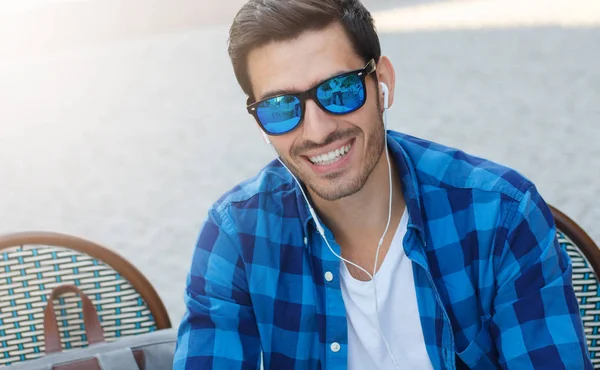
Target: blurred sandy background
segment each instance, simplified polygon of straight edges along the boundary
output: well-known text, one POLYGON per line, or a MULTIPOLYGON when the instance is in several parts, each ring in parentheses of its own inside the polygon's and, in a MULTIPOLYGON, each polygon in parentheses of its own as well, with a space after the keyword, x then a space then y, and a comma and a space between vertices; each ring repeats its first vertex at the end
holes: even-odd
MULTIPOLYGON (((70 233, 97 241, 119 252, 149 277, 166 304, 175 326, 184 312, 182 292, 196 237, 209 205, 226 190, 253 174, 272 158, 250 116, 244 110, 244 98, 235 81, 226 52, 227 33, 232 17, 244 1, 72 0, 18 0, 1 2, 0 13, 0 233, 29 230, 46 230, 70 233)), ((384 50, 396 67, 398 96, 388 118, 393 129, 454 146, 513 167, 534 181, 547 201, 571 216, 600 243, 600 2, 588 0, 490 0, 418 1, 364 0, 377 19, 384 50)))

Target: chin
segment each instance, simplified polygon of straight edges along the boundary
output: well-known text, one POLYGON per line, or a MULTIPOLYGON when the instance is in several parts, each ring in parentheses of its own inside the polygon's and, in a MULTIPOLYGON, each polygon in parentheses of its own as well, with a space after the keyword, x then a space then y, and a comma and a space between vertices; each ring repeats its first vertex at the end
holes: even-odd
POLYGON ((336 201, 355 194, 363 188, 366 182, 355 176, 350 176, 346 175, 341 175, 330 178, 325 177, 318 180, 305 182, 314 194, 327 201, 336 201))
POLYGON ((363 189, 381 157, 385 146, 385 138, 383 130, 372 135, 366 144, 360 141, 353 143, 352 148, 340 161, 320 166, 316 165, 303 156, 288 157, 283 160, 298 179, 302 183, 316 196, 324 200, 333 202, 354 195, 363 189))

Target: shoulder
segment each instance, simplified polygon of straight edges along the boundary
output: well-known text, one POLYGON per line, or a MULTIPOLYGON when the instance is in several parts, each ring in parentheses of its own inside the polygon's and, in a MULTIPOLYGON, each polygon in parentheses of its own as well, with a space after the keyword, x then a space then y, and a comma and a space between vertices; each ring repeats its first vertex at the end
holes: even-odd
POLYGON ((438 189, 450 192, 457 192, 466 191, 495 194, 519 202, 534 185, 528 178, 514 169, 491 160, 476 156, 459 149, 453 147, 407 135, 393 132, 389 135, 398 142, 403 149, 414 170, 417 181, 422 191, 426 192, 438 189))
POLYGON ((489 245, 501 245, 516 231, 521 230, 520 226, 530 224, 533 231, 538 234, 551 235, 553 225, 551 212, 534 183, 525 176, 514 169, 490 160, 467 153, 462 150, 441 144, 406 135, 394 133, 392 138, 399 143, 412 174, 413 181, 418 192, 423 214, 423 224, 426 225, 434 246, 443 246, 449 243, 461 241, 471 238, 481 244, 481 253, 490 253, 489 245))
POLYGON ((277 214, 283 212, 284 208, 288 210, 296 207, 295 199, 295 181, 289 173, 277 160, 273 160, 259 171, 256 175, 238 184, 224 193, 213 204, 210 211, 219 217, 225 227, 229 222, 231 227, 239 227, 241 223, 250 223, 255 224, 260 215, 277 214))

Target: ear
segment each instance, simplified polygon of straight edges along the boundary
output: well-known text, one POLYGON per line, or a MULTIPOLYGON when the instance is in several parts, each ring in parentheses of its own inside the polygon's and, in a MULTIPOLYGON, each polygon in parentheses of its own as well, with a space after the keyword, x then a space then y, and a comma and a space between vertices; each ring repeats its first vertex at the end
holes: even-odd
MULTIPOLYGON (((376 72, 377 76, 379 82, 385 83, 388 88, 388 108, 392 107, 394 101, 395 83, 395 71, 391 62, 387 56, 381 56, 378 64, 376 72)), ((384 96, 383 92, 381 88, 379 88, 379 93, 380 105, 383 109, 384 105, 384 96)))

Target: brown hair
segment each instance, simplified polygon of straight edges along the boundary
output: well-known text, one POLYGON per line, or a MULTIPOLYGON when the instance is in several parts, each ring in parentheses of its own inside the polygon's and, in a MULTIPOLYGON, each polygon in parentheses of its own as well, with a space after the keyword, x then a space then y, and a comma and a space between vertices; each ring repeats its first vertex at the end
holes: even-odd
POLYGON ((349 37, 357 54, 367 62, 372 58, 378 63, 381 53, 381 47, 371 14, 359 0, 249 0, 241 9, 236 16, 230 29, 228 51, 238 83, 246 94, 253 99, 247 68, 247 57, 251 50, 264 45, 270 42, 288 40, 299 36, 302 32, 312 30, 321 30, 335 22, 340 22, 349 37))

